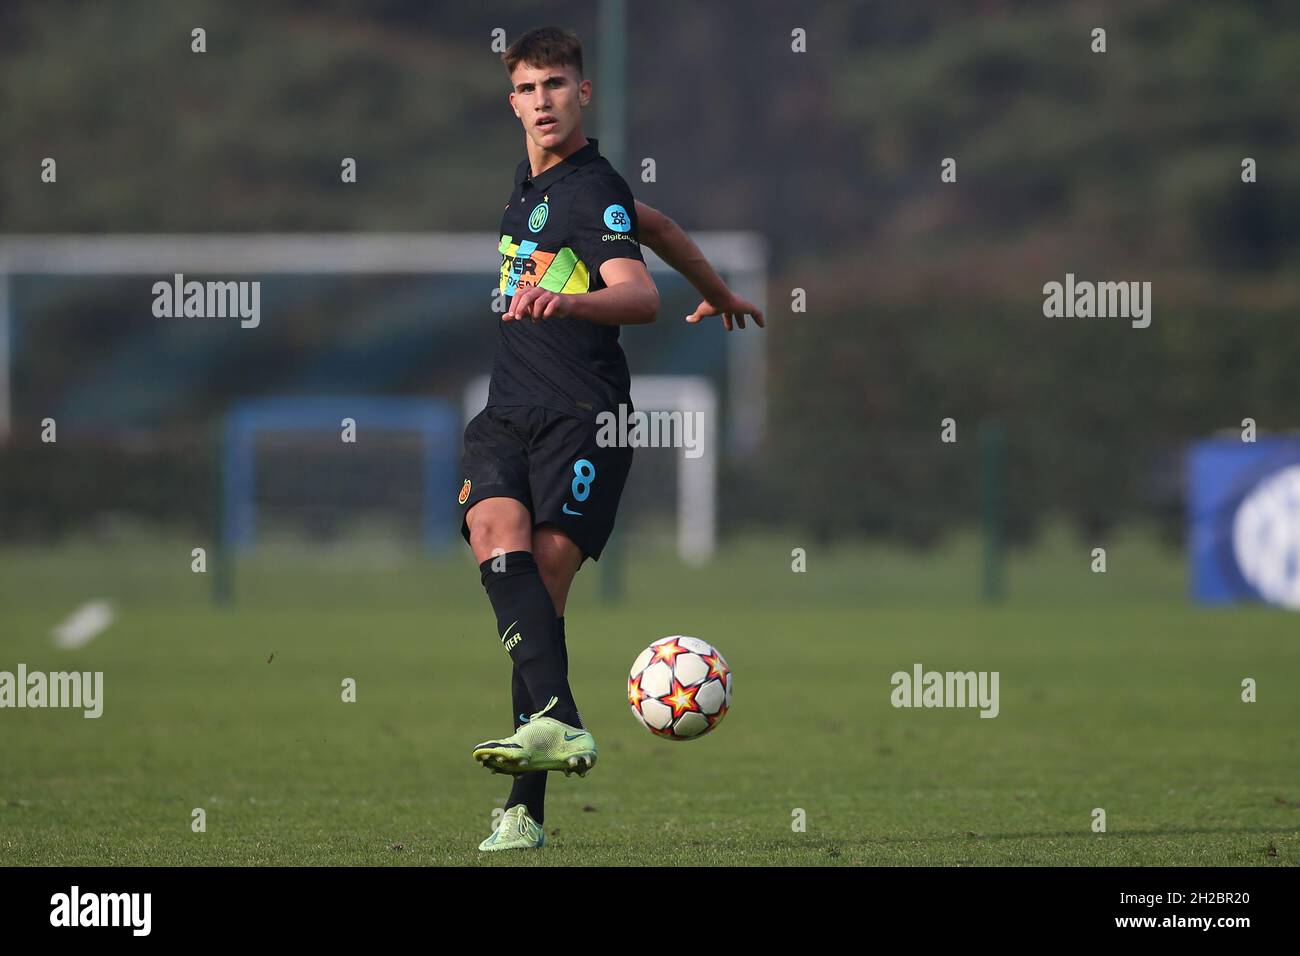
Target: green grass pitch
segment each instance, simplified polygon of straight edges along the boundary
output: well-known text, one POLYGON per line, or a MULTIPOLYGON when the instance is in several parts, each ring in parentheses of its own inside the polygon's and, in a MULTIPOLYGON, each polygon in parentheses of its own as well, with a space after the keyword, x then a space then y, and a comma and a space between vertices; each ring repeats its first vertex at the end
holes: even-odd
POLYGON ((919 557, 879 550, 809 551, 807 574, 790 571, 790 541, 755 540, 732 546, 711 568, 691 572, 654 547, 626 555, 627 598, 620 606, 600 603, 597 573, 581 573, 568 615, 574 691, 600 746, 600 763, 587 779, 551 775, 544 851, 493 855, 475 852, 508 792, 508 778, 488 774, 469 759, 473 743, 509 728, 509 670, 468 554, 405 563, 352 551, 288 563, 270 554, 240 565, 236 606, 221 611, 207 599, 208 578, 189 572, 189 544, 130 543, 0 552, 0 669, 104 671, 105 707, 98 721, 67 710, 0 710, 0 865, 333 865, 1296 865, 1300 860, 1300 647, 1295 616, 1260 608, 1201 610, 1187 603, 1180 559, 1138 539, 1113 543, 1105 576, 1088 573, 1089 548, 1059 537, 1011 563, 1009 601, 991 609, 975 600, 977 543, 960 540, 939 556, 919 557), (688 744, 657 740, 634 723, 624 699, 626 668, 647 642, 670 633, 697 634, 720 647, 737 676, 733 709, 714 734, 688 744), (1000 716, 981 720, 975 710, 904 710, 890 706, 890 674, 921 662, 927 669, 1000 671, 1000 716), (104 634, 76 652, 53 648, 48 630, 83 600, 113 599, 118 619, 104 634), (1242 678, 1258 680, 1258 702, 1240 701, 1242 678), (357 703, 340 700, 345 677, 357 681, 357 703), (1093 808, 1106 810, 1107 833, 1092 832, 1093 808), (206 811, 206 833, 191 832, 192 809, 206 811), (793 829, 796 809, 806 814, 806 833, 793 829))

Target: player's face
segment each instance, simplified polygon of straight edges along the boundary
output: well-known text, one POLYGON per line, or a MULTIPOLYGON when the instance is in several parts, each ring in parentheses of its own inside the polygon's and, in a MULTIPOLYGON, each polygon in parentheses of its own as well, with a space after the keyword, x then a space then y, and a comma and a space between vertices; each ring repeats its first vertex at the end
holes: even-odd
POLYGON ((571 66, 536 67, 520 62, 511 76, 513 88, 509 99, 526 132, 537 146, 550 150, 559 147, 580 127, 582 107, 589 101, 591 93, 591 80, 579 79, 576 69, 571 66))

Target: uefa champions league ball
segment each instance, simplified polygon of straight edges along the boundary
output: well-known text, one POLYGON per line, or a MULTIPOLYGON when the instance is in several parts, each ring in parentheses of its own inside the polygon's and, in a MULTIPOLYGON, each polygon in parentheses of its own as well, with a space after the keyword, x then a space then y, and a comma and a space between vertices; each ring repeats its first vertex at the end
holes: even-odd
POLYGON ((633 715, 647 730, 658 736, 677 741, 694 739, 711 731, 727 713, 732 699, 733 679, 730 669, 717 649, 706 642, 693 637, 677 635, 655 641, 638 655, 631 668, 628 683, 628 699, 633 715))

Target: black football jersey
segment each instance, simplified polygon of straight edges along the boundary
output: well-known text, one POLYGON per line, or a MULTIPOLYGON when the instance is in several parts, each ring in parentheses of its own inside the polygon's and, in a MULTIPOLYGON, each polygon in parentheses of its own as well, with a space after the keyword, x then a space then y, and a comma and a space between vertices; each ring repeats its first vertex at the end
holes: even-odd
MULTIPOLYGON (((508 296, 530 285, 569 295, 594 292, 606 287, 600 276, 600 265, 613 258, 629 258, 642 261, 633 196, 625 181, 598 151, 597 140, 589 139, 586 145, 534 178, 527 159, 516 170, 515 187, 501 221, 499 289, 508 296)), ((629 402, 630 375, 619 339, 620 329, 568 317, 539 320, 500 321, 498 342, 487 404, 540 406, 587 418, 629 402)))

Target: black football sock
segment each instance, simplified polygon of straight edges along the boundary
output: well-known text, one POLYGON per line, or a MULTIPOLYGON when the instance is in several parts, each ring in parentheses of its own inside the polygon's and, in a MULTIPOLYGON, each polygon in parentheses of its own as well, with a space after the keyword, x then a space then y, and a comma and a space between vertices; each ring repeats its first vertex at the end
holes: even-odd
POLYGON ((498 631, 502 643, 518 669, 534 706, 539 710, 545 708, 552 697, 558 702, 546 715, 569 725, 576 725, 578 719, 577 709, 567 679, 562 641, 553 602, 542 581, 532 554, 526 551, 514 551, 483 562, 480 566, 483 584, 496 614, 498 631), (494 570, 494 564, 503 569, 494 570))
MULTIPOLYGON (((522 803, 538 825, 544 823, 544 801, 547 775, 547 771, 538 771, 514 776, 509 797, 505 805, 506 809, 522 803)), ((536 711, 523 678, 517 666, 513 668, 512 683, 512 705, 514 725, 516 730, 526 722, 530 714, 536 711)))
MULTIPOLYGON (((506 805, 506 809, 522 803, 528 812, 539 825, 544 822, 544 801, 548 772, 539 771, 515 776, 506 805)), ((517 730, 534 710, 527 688, 516 666, 512 678, 512 703, 514 725, 517 730)), ((562 617, 557 619, 563 661, 567 676, 567 648, 565 640, 564 621, 562 617)))

